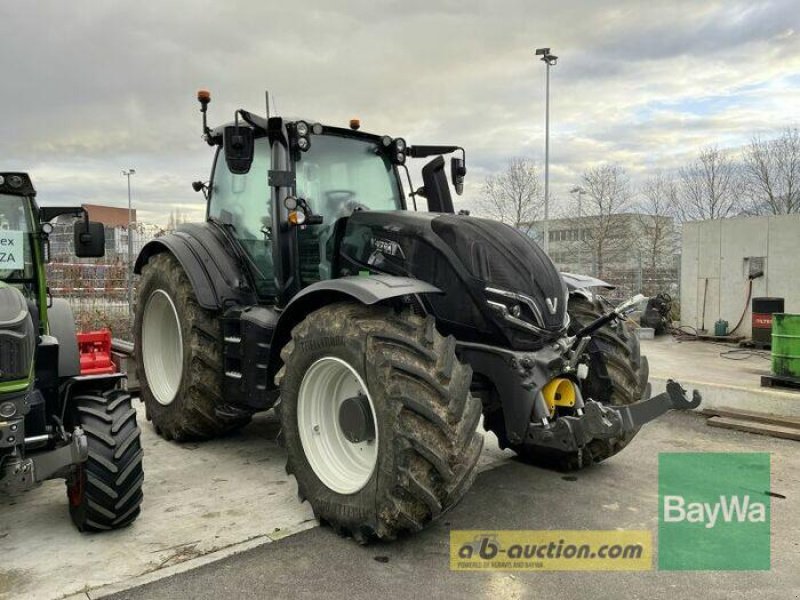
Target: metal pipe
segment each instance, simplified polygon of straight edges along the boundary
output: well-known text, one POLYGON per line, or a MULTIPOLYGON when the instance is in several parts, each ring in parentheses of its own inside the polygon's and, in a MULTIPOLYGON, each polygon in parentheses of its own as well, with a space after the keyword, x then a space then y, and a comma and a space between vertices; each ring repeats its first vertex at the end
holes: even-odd
POLYGON ((122 175, 127 177, 128 208, 127 247, 127 298, 129 314, 129 319, 132 318, 133 312, 133 265, 132 256, 133 252, 132 231, 133 220, 132 215, 131 182, 131 176, 136 173, 135 169, 122 170, 122 175))
POLYGON ((32 444, 36 444, 49 441, 53 437, 49 434, 44 434, 40 435, 32 436, 24 438, 24 443, 27 445, 32 444))
POLYGON ((546 108, 545 131, 545 181, 544 204, 544 222, 543 226, 544 240, 543 246, 545 253, 549 255, 549 107, 550 85, 550 62, 546 60, 546 108))
POLYGON ((112 350, 127 355, 134 355, 134 344, 131 342, 117 338, 112 338, 112 350))

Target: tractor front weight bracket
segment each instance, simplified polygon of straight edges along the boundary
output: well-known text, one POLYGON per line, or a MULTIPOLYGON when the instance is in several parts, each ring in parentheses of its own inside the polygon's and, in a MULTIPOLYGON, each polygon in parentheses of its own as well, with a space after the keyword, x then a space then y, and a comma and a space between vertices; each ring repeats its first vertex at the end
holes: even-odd
POLYGON ((634 431, 670 410, 685 410, 697 408, 701 401, 701 394, 694 389, 691 401, 687 398, 685 389, 677 382, 668 380, 665 392, 629 405, 621 406, 605 405, 593 400, 586 401, 581 416, 563 416, 548 424, 530 423, 526 437, 526 444, 556 449, 569 452, 578 450, 584 447, 593 439, 606 439, 620 436, 634 431))
POLYGON ((53 450, 27 458, 12 457, 3 464, 0 480, 0 490, 12 494, 19 493, 31 488, 44 481, 66 475, 70 467, 85 462, 88 458, 88 440, 85 433, 80 427, 76 427, 68 444, 62 446, 53 450))

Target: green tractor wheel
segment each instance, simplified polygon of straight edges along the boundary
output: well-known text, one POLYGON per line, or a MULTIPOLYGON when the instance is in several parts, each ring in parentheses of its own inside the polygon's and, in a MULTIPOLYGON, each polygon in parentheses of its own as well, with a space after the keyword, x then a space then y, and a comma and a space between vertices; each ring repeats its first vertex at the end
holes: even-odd
POLYGON ((80 531, 100 531, 125 527, 135 520, 139 513, 142 500, 142 484, 144 478, 142 464, 143 453, 140 441, 141 432, 136 422, 136 410, 132 407, 130 394, 122 390, 114 390, 104 393, 88 393, 74 397, 75 415, 74 422, 82 428, 87 437, 88 447, 88 461, 74 467, 66 482, 71 520, 80 531))

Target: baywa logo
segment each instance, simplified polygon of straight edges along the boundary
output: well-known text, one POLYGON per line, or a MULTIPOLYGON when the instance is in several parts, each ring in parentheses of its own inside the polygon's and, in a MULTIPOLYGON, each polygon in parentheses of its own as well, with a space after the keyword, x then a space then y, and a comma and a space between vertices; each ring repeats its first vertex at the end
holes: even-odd
POLYGON ((749 494, 742 497, 736 496, 720 496, 717 503, 695 502, 688 502, 681 496, 665 496, 663 500, 664 504, 663 508, 664 522, 669 523, 684 522, 701 523, 707 528, 713 528, 720 517, 724 523, 766 522, 766 503, 757 501, 751 501, 749 494))
POLYGON ((659 568, 669 570, 768 570, 770 565, 770 456, 766 453, 666 453, 659 456, 659 568))

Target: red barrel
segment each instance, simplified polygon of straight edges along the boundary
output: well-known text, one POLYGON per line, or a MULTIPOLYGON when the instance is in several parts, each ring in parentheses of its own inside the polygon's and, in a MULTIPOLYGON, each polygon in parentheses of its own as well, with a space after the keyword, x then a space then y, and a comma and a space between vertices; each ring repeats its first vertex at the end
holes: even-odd
POLYGON ((752 298, 752 339, 755 346, 761 348, 770 348, 771 344, 772 316, 775 313, 784 313, 784 298, 768 297, 752 298))

